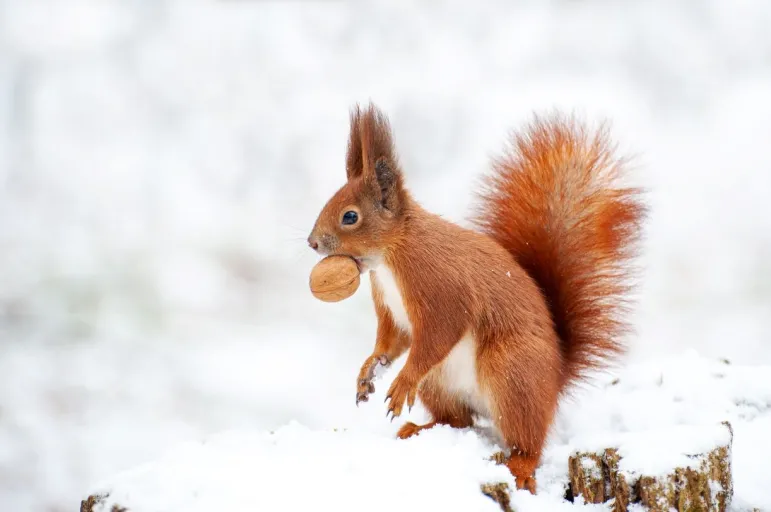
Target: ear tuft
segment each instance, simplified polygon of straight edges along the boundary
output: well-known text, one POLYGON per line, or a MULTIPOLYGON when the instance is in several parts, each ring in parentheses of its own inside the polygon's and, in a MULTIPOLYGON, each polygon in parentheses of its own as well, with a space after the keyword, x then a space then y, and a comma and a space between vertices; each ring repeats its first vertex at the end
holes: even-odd
POLYGON ((371 102, 365 110, 356 105, 352 110, 346 167, 348 180, 362 178, 372 191, 378 205, 396 213, 403 200, 402 177, 399 167, 388 118, 371 102))
POLYGON ((348 145, 346 168, 349 179, 369 174, 374 178, 374 165, 381 158, 387 158, 396 164, 396 156, 393 144, 390 125, 387 117, 371 102, 364 110, 358 105, 351 109, 350 118, 350 131, 348 145))
POLYGON ((346 173, 348 181, 360 177, 363 171, 361 125, 362 113, 360 108, 357 104, 350 112, 350 130, 347 148, 346 165, 346 173))

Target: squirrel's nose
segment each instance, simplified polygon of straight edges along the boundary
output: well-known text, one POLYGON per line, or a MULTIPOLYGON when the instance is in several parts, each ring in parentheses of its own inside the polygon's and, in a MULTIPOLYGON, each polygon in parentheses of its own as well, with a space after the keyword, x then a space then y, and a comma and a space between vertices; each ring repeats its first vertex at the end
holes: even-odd
POLYGON ((317 242, 311 237, 308 238, 308 243, 310 247, 314 250, 318 250, 318 242, 317 242))

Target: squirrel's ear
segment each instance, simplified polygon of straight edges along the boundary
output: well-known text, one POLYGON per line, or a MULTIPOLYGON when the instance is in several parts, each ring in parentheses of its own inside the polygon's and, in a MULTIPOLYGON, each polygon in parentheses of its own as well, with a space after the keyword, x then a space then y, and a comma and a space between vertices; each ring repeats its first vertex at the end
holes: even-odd
POLYGON ((379 197, 381 206, 396 214, 403 205, 403 185, 401 173, 392 160, 382 157, 377 160, 375 167, 375 174, 379 189, 379 197))
POLYGON ((390 125, 386 116, 371 103, 366 110, 355 109, 351 118, 351 138, 349 142, 348 167, 348 175, 349 179, 361 177, 371 192, 377 205, 396 214, 403 202, 403 184, 392 139, 390 125))
POLYGON ((361 176, 363 172, 364 168, 362 149, 362 135, 361 126, 362 114, 358 104, 351 110, 350 117, 350 131, 346 159, 346 173, 348 181, 350 181, 361 176))

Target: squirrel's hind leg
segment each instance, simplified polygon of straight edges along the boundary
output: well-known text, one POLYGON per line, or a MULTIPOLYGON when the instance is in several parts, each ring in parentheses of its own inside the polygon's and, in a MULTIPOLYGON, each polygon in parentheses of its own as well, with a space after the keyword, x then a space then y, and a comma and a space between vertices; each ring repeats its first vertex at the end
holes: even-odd
POLYGON ((418 396, 434 420, 421 426, 408 421, 399 430, 396 436, 403 440, 416 435, 423 430, 430 429, 437 425, 448 425, 454 428, 467 428, 473 426, 473 412, 465 403, 445 392, 433 374, 429 374, 420 385, 418 396))
POLYGON ((480 384, 487 394, 490 411, 490 417, 507 449, 512 450, 506 465, 516 480, 517 488, 526 489, 534 494, 536 489, 535 471, 538 465, 557 406, 561 363, 556 339, 528 339, 520 334, 488 340, 484 357, 478 357, 480 384))
POLYGON ((515 478, 517 489, 526 489, 532 494, 536 494, 536 486, 535 471, 539 464, 541 450, 544 442, 543 437, 540 433, 541 426, 536 423, 528 423, 520 421, 506 421, 506 417, 500 417, 497 423, 497 427, 505 443, 510 449, 510 454, 504 463, 515 478), (535 441, 534 443, 521 443, 525 439, 535 441), (531 451, 519 448, 525 444, 531 451), (537 431, 537 435, 531 436, 537 431), (527 435, 528 431, 532 435, 527 435))

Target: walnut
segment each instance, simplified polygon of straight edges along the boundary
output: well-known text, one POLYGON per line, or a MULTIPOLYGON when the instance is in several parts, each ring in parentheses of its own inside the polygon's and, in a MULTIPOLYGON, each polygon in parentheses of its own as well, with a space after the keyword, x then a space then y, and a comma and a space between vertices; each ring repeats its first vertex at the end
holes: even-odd
POLYGON ((337 302, 348 298, 356 292, 360 284, 360 274, 358 266, 353 258, 340 255, 332 255, 324 258, 315 265, 310 274, 310 285, 311 291, 316 298, 326 302, 337 302))

